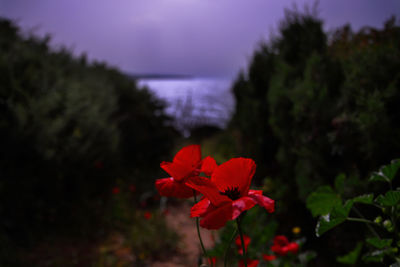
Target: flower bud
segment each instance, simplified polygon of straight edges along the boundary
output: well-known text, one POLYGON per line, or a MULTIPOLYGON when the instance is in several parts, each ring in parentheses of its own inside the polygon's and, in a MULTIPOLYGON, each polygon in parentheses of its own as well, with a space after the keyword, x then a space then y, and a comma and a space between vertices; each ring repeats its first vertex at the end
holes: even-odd
POLYGON ((392 222, 389 220, 385 220, 383 223, 383 226, 388 230, 391 226, 392 228, 392 222))
POLYGON ((380 224, 382 222, 382 218, 383 217, 379 216, 375 218, 374 222, 378 224, 380 224))

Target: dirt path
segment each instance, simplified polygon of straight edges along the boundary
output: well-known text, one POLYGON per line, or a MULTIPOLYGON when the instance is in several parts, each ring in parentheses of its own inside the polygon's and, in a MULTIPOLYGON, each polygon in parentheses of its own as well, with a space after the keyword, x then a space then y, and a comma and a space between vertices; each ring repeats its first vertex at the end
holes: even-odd
MULTIPOLYGON (((194 218, 189 217, 191 205, 187 202, 182 202, 180 205, 168 207, 168 213, 166 216, 167 224, 181 236, 181 244, 179 244, 179 254, 173 256, 170 260, 161 262, 155 262, 150 266, 157 267, 197 267, 198 259, 201 254, 201 249, 198 237, 194 218)), ((214 243, 211 230, 201 229, 201 234, 205 247, 208 248, 212 247, 214 243)))

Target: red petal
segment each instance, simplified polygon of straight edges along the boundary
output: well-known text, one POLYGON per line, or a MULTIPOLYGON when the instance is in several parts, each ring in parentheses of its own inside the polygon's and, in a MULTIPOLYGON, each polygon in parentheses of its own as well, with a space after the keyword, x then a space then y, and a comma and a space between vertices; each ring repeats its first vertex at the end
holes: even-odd
POLYGON ((205 197, 209 199, 214 206, 220 206, 227 202, 231 202, 233 201, 226 196, 225 195, 221 195, 214 183, 212 183, 210 179, 202 177, 190 177, 186 182, 187 185, 198 191, 204 195, 205 197))
POLYGON ((273 213, 275 210, 275 201, 267 197, 262 195, 262 191, 260 190, 249 190, 249 195, 247 196, 251 197, 257 201, 257 204, 266 209, 269 213, 273 213))
POLYGON ((182 163, 176 162, 170 163, 172 162, 161 162, 160 167, 166 171, 171 176, 178 181, 182 181, 183 179, 188 177, 192 175, 194 170, 191 166, 182 163))
POLYGON ((216 185, 218 189, 222 192, 229 188, 238 188, 242 196, 247 195, 250 185, 253 176, 255 172, 256 166, 255 162, 251 159, 245 158, 234 158, 222 164, 215 169, 212 175, 211 179, 216 185))
POLYGON ((224 226, 228 220, 232 220, 237 218, 242 212, 251 208, 257 203, 251 197, 243 197, 239 199, 232 202, 228 203, 206 212, 203 216, 204 216, 200 223, 201 226, 208 229, 218 229, 224 226))
POLYGON ((232 220, 232 205, 233 204, 229 203, 225 205, 224 205, 213 210, 205 214, 203 219, 200 222, 200 226, 207 229, 218 229, 224 226, 228 220, 232 220))
POLYGON ((289 243, 286 247, 287 251, 291 253, 295 254, 297 253, 299 249, 299 245, 295 242, 293 242, 289 243))
POLYGON ((211 205, 210 201, 206 198, 204 198, 197 203, 191 208, 191 212, 190 216, 193 217, 200 217, 204 216, 207 212, 210 212, 212 208, 211 205))
POLYGON ((242 212, 247 210, 255 206, 257 203, 255 200, 249 197, 243 197, 239 199, 232 202, 232 219, 236 219, 242 212))
POLYGON ((192 196, 193 196, 193 189, 187 186, 183 183, 177 182, 171 177, 172 178, 168 178, 160 179, 156 180, 155 185, 158 191, 161 196, 169 197, 184 198, 188 198, 192 196))
POLYGON ((278 245, 274 245, 272 246, 271 246, 270 250, 275 253, 281 256, 283 256, 287 254, 287 251, 285 251, 282 249, 284 248, 278 245))
POLYGON ((217 166, 218 166, 216 162, 212 157, 208 156, 209 157, 204 158, 202 162, 201 172, 205 173, 207 176, 211 176, 212 173, 217 166))
POLYGON ((201 162, 201 150, 199 145, 190 145, 181 149, 175 156, 173 160, 173 163, 182 163, 186 165, 190 166, 193 168, 198 168, 201 162))

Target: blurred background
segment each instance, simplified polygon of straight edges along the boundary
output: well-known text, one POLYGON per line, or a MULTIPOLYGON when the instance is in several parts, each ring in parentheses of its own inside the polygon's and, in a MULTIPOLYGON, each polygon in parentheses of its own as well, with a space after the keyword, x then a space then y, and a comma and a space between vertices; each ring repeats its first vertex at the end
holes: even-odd
MULTIPOLYGON (((305 206, 307 196, 320 185, 333 183, 339 172, 352 177, 347 195, 354 195, 363 188, 365 178, 380 166, 400 155, 400 2, 396 0, 313 1, 171 0, 100 1, 0 0, 0 266, 195 266, 200 252, 197 246, 189 252, 184 244, 191 235, 183 225, 189 222, 188 231, 194 231, 194 222, 189 218, 187 202, 160 198, 154 187, 154 180, 169 176, 159 168, 160 161, 170 161, 178 150, 188 144, 201 144, 203 156, 213 156, 219 165, 232 157, 251 157, 257 162, 257 171, 252 183, 278 202, 275 215, 250 215, 260 219, 258 226, 261 247, 277 233, 290 233, 294 226, 302 228, 306 248, 317 252, 309 266, 338 266, 335 257, 355 245, 354 226, 339 231, 354 233, 339 239, 337 232, 317 239, 314 232, 316 222, 305 206)), ((204 231, 210 250, 224 233, 204 231)), ((211 253, 219 255, 218 246, 211 253)))

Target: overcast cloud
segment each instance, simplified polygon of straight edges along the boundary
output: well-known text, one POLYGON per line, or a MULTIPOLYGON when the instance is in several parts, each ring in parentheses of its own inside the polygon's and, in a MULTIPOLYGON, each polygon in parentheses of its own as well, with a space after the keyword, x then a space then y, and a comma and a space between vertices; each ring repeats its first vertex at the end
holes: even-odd
MULTIPOLYGON (((279 20, 283 18, 285 8, 292 7, 294 2, 301 10, 305 3, 311 4, 315 1, 262 0, 92 0, 0 0, 0 15, 17 21, 25 31, 32 30, 38 34, 50 33, 53 38, 52 45, 64 45, 72 49, 77 55, 85 51, 90 59, 102 60, 127 72, 136 73, 170 73, 209 76, 221 76, 232 77, 245 66, 254 49, 261 39, 267 39, 271 32, 276 30, 279 20)), ((326 31, 350 22, 355 30, 364 25, 381 27, 383 22, 392 15, 400 16, 400 0, 321 0, 318 9, 326 31)))

